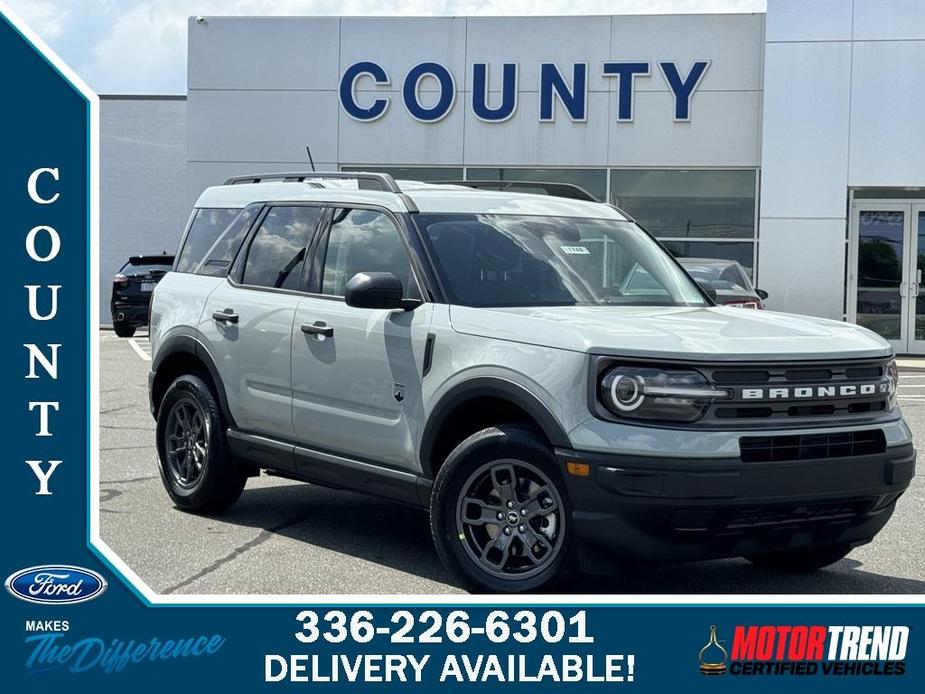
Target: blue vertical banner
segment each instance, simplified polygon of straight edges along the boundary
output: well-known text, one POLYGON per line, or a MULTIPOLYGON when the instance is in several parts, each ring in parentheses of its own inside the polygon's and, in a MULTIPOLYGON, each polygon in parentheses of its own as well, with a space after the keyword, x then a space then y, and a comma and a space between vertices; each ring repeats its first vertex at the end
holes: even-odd
POLYGON ((25 27, 4 11, 0 17, 0 60, 4 97, 0 115, 5 140, 0 166, 4 226, 2 236, 3 340, 4 477, 2 487, 3 550, 0 559, 6 589, 0 597, 0 686, 6 692, 288 691, 477 692, 702 691, 920 691, 925 683, 925 626, 920 595, 898 601, 846 597, 837 603, 812 596, 776 596, 746 604, 741 595, 684 600, 647 598, 626 604, 619 596, 436 596, 431 603, 407 603, 395 595, 358 600, 343 596, 160 596, 151 591, 98 538, 97 330, 98 214, 98 124, 96 96, 25 27))
MULTIPOLYGON (((5 212, 2 277, 6 328, 2 346, 5 368, 4 411, 7 460, 2 508, 4 527, 9 529, 4 542, 3 562, 6 576, 24 565, 47 563, 48 540, 57 544, 58 563, 87 562, 86 540, 90 427, 88 418, 90 389, 89 326, 91 174, 91 106, 95 97, 81 92, 5 17, 0 22, 0 54, 4 100, 0 114, 6 139, 0 169, 0 185, 5 212)), ((7 617, 26 618, 26 605, 14 602, 3 609, 7 617)))

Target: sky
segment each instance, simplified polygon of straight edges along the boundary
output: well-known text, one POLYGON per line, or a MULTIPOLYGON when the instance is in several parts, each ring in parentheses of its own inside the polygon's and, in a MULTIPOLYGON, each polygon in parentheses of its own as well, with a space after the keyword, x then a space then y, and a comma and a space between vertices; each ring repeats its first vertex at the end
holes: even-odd
POLYGON ((764 12, 767 0, 371 0, 6 0, 11 9, 29 24, 98 94, 186 94, 186 36, 188 16, 247 15, 322 15, 423 16, 609 14, 720 12, 764 12))

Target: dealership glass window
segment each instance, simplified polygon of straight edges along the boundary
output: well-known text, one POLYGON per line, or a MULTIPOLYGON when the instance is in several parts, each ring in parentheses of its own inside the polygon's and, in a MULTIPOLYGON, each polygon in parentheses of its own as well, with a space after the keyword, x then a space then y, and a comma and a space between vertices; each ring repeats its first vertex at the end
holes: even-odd
POLYGON ((322 294, 344 296, 347 282, 356 274, 362 272, 390 272, 400 280, 407 296, 417 296, 417 291, 414 287, 408 253, 391 218, 384 213, 366 209, 336 209, 333 216, 325 256, 322 285, 322 294))
POLYGON ((376 165, 352 165, 340 167, 342 171, 360 171, 386 173, 391 175, 394 179, 414 180, 428 182, 463 180, 463 167, 396 167, 376 165))
MULTIPOLYGON (((606 170, 602 169, 531 168, 477 168, 471 167, 466 169, 466 179, 476 181, 483 180, 552 182, 563 183, 569 183, 579 186, 601 201, 606 200, 607 190, 606 180, 607 176, 606 170)), ((537 192, 535 188, 529 192, 537 192)))
POLYGON ((653 235, 662 238, 754 238, 756 218, 756 172, 752 170, 634 170, 613 169, 611 173, 610 190, 612 203, 625 210, 653 235))
POLYGON ((314 231, 321 214, 321 208, 309 206, 278 206, 271 209, 265 217, 250 246, 246 260, 242 281, 248 285, 287 289, 299 289, 307 245, 314 231))
POLYGON ((215 241, 226 231, 231 223, 242 210, 238 208, 201 208, 196 210, 177 261, 176 271, 190 273, 196 272, 215 241))
POLYGON ((675 257, 728 259, 737 261, 747 273, 751 280, 754 276, 754 243, 750 241, 746 242, 724 241, 684 241, 660 239, 663 244, 675 257))

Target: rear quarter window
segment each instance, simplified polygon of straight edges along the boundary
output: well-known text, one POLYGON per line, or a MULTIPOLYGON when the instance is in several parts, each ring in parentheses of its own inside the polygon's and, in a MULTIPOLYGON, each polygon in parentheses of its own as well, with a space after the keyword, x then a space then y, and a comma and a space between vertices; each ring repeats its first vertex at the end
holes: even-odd
POLYGON ((226 276, 233 260, 241 246, 248 230, 261 205, 257 204, 243 209, 235 208, 201 208, 196 210, 184 243, 177 260, 176 271, 180 272, 216 276, 226 276))

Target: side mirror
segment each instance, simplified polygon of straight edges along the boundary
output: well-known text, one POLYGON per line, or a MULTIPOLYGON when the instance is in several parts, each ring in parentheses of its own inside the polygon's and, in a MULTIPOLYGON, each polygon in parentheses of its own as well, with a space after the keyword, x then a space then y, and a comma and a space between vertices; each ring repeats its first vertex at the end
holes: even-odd
POLYGON ((756 293, 758 297, 762 300, 766 300, 770 297, 767 291, 760 289, 755 289, 756 293))
POLYGON ((391 309, 412 310, 421 304, 420 300, 403 298, 404 291, 401 282, 394 274, 387 272, 361 272, 354 275, 347 283, 345 291, 345 300, 347 305, 358 308, 379 309, 391 309))
POLYGON ((712 301, 716 302, 717 298, 716 288, 707 280, 698 278, 694 279, 701 289, 712 301))

